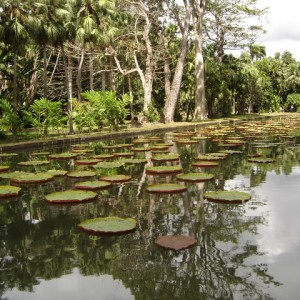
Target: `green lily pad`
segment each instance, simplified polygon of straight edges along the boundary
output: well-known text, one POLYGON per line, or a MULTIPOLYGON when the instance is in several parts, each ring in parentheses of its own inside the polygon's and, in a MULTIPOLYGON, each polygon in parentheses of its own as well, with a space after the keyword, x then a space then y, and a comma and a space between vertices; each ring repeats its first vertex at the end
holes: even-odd
POLYGON ((62 160, 67 159, 73 159, 77 157, 79 155, 75 153, 66 152, 64 153, 56 154, 52 154, 47 157, 50 159, 62 160))
POLYGON ((243 152, 244 151, 236 150, 224 150, 220 151, 221 153, 232 154, 242 154, 243 152))
POLYGON ((86 182, 82 182, 75 184, 75 189, 90 190, 95 190, 106 189, 110 187, 111 185, 111 183, 110 182, 102 181, 84 181, 86 182))
POLYGON ((123 166, 124 164, 123 162, 115 161, 109 162, 105 162, 103 161, 98 163, 92 166, 97 169, 98 168, 107 169, 114 168, 118 168, 123 166))
POLYGON ((22 184, 41 183, 45 182, 50 181, 53 179, 53 175, 45 173, 29 173, 25 174, 17 174, 13 177, 10 179, 12 183, 22 184))
POLYGON ((99 155, 94 155, 90 157, 93 159, 103 160, 112 159, 113 157, 113 155, 109 154, 97 154, 99 155))
POLYGON ((99 218, 89 219, 82 222, 78 225, 79 228, 89 233, 96 234, 116 234, 127 233, 133 231, 136 227, 136 220, 130 218, 108 217, 103 217, 99 218))
POLYGON ((73 154, 74 153, 81 154, 85 154, 95 152, 91 149, 72 149, 73 154))
POLYGON ((235 203, 239 203, 250 200, 251 199, 251 195, 247 193, 238 191, 217 191, 215 192, 206 192, 204 195, 205 198, 209 201, 218 202, 235 203))
POLYGON ((32 155, 35 156, 46 156, 50 154, 50 152, 33 152, 32 155))
POLYGON ((150 193, 178 193, 185 192, 187 189, 184 185, 171 183, 165 183, 161 184, 156 184, 150 185, 145 189, 150 193))
POLYGON ((0 188, 0 198, 10 197, 15 196, 17 196, 21 189, 21 188, 13 186, 7 185, 1 185, 0 188))
POLYGON ((29 161, 19 162, 18 165, 21 166, 34 166, 45 165, 50 164, 50 161, 42 161, 36 160, 38 161, 29 161))
POLYGON ((101 161, 98 159, 81 159, 79 160, 75 160, 75 164, 78 165, 94 165, 98 163, 99 162, 101 161))
POLYGON ((0 178, 5 179, 9 179, 22 175, 29 175, 34 174, 34 173, 19 171, 14 171, 12 172, 4 173, 0 173, 0 178))
POLYGON ((177 139, 173 141, 177 142, 175 143, 182 144, 188 144, 186 145, 198 144, 198 140, 186 139, 177 139))
POLYGON ((203 173, 189 173, 185 174, 180 174, 176 176, 176 178, 178 181, 195 182, 203 182, 208 181, 214 178, 214 176, 213 174, 203 173))
POLYGON ((97 193, 90 191, 70 190, 65 190, 67 191, 57 192, 51 193, 47 195, 45 195, 45 200, 50 203, 57 204, 80 203, 90 201, 96 199, 97 195, 97 193))
POLYGON ((202 160, 215 161, 222 160, 226 158, 226 153, 225 156, 216 155, 206 154, 204 155, 199 155, 195 158, 198 160, 198 159, 204 161, 202 160))
POLYGON ((257 157, 255 158, 248 158, 248 162, 261 163, 271 163, 275 162, 275 160, 271 158, 257 157))
POLYGON ((113 157, 117 158, 122 157, 133 157, 134 155, 134 153, 130 152, 118 152, 116 153, 115 154, 114 152, 113 157))
POLYGON ((15 153, 0 153, 0 158, 2 158, 16 156, 19 154, 15 153))
POLYGON ((101 177, 100 180, 114 183, 118 183, 127 182, 131 180, 131 176, 127 175, 122 175, 118 174, 120 175, 110 175, 101 177))
POLYGON ((70 172, 66 174, 68 177, 75 178, 79 178, 92 177, 96 175, 96 173, 92 171, 74 171, 70 172))
POLYGON ((195 245, 196 245, 197 241, 193 236, 177 235, 169 235, 167 236, 163 236, 159 237, 155 240, 155 244, 161 247, 168 249, 175 250, 179 250, 186 249, 195 245))
POLYGON ((169 146, 167 145, 154 145, 149 147, 150 149, 151 150, 155 150, 153 151, 158 150, 168 150, 169 148, 169 146))
POLYGON ((146 168, 146 174, 154 175, 167 174, 173 174, 182 172, 182 167, 180 166, 153 166, 155 167, 150 167, 146 168))
POLYGON ((199 161, 192 163, 192 166, 195 167, 217 167, 219 164, 217 162, 211 161, 199 161))
POLYGON ((69 171, 61 170, 56 170, 52 169, 54 170, 48 170, 47 173, 48 173, 55 177, 58 176, 63 176, 67 174, 68 172, 69 171))
POLYGON ((0 166, 0 172, 5 172, 9 170, 10 168, 10 166, 0 166))
POLYGON ((178 154, 172 153, 167 154, 155 155, 151 158, 154 161, 178 161, 180 158, 178 154))
POLYGON ((150 151, 150 148, 148 147, 135 147, 131 149, 132 151, 137 152, 143 152, 150 151))
POLYGON ((126 164, 140 164, 147 163, 147 159, 143 158, 133 158, 131 159, 123 159, 119 161, 126 164))

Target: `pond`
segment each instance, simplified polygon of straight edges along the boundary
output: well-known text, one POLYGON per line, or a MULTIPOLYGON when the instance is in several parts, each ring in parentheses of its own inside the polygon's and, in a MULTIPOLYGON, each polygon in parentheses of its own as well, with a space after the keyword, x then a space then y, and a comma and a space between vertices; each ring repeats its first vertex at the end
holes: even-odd
POLYGON ((136 136, 128 139, 99 141, 60 149, 39 149, 28 152, 0 154, 0 166, 8 166, 10 170, 0 169, 0 185, 13 185, 21 188, 17 196, 0 198, 1 276, 0 299, 73 299, 127 299, 297 299, 300 291, 299 280, 300 254, 300 145, 293 134, 299 130, 299 122, 290 118, 276 121, 243 123, 232 126, 210 126, 191 132, 172 132, 161 135, 136 136), (100 190, 95 189, 96 198, 86 202, 66 203, 47 202, 46 197, 56 192, 70 190, 87 181, 97 182, 101 178, 113 175, 126 175, 127 179, 122 182, 112 181, 111 185, 100 190), (85 220, 112 216, 136 220, 136 228, 127 233, 111 234, 90 234, 79 228, 79 224, 85 220), (193 236, 197 243, 183 250, 172 250, 159 246, 156 242, 159 237, 170 236, 193 236), (208 197, 208 191, 238 191, 250 195, 252 199, 239 202, 211 201, 208 197), (19 172, 38 173, 34 180, 41 179, 48 170, 61 170, 60 174, 45 182, 27 183, 19 172), (180 181, 180 173, 201 173, 210 174, 208 180, 180 181), (159 193, 149 191, 154 184, 180 185, 184 190, 166 192, 159 186, 159 193))

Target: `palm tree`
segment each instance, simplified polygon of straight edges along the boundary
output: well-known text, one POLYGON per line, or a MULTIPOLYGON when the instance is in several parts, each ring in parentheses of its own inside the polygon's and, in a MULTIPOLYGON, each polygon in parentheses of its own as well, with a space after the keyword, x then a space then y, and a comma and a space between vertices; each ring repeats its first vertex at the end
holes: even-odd
POLYGON ((259 60, 265 57, 266 55, 266 50, 265 46, 261 45, 251 44, 249 46, 249 50, 252 61, 255 60, 253 59, 259 60))
POLYGON ((0 14, 0 37, 4 44, 10 46, 13 53, 13 105, 14 111, 17 115, 19 106, 18 101, 18 76, 17 71, 18 56, 25 48, 25 46, 29 38, 28 30, 34 22, 34 17, 30 16, 28 11, 28 7, 26 7, 26 2, 22 1, 9 0, 1 7, 0 14))

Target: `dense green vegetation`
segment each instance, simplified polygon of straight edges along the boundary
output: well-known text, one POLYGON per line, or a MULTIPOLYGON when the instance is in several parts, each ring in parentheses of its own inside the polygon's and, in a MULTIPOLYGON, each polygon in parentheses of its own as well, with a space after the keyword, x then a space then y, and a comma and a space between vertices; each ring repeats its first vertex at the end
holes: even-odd
POLYGON ((9 132, 16 135, 24 128, 37 127, 44 136, 51 130, 59 130, 64 127, 71 133, 107 127, 115 129, 125 121, 134 119, 165 122, 199 120, 252 112, 287 111, 297 111, 300 103, 300 64, 295 60, 290 52, 278 53, 273 57, 266 57, 265 48, 254 43, 263 29, 255 18, 264 16, 268 11, 258 9, 256 0, 201 1, 187 0, 180 4, 176 1, 138 0, 131 1, 105 0, 100 1, 82 0, 31 0, 21 1, 3 0, 0 5, 0 82, 1 88, 0 111, 1 118, 0 129, 3 136, 9 132), (239 58, 227 53, 227 49, 242 50, 239 58), (244 23, 246 17, 252 17, 253 24, 244 23))

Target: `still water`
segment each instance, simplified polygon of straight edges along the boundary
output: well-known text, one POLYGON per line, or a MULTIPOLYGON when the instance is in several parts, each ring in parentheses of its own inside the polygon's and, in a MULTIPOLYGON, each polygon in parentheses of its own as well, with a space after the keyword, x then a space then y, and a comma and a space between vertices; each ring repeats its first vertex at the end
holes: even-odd
MULTIPOLYGON (((150 194, 145 190, 148 185, 157 182, 176 182, 176 175, 160 176, 147 175, 144 169, 154 164, 151 151, 134 152, 134 157, 145 157, 148 163, 123 166, 114 170, 101 170, 100 174, 113 173, 132 175, 130 183, 115 184, 108 190, 100 191, 96 201, 75 205, 52 205, 45 202, 44 195, 55 191, 66 190, 82 179, 71 179, 66 176, 56 177, 50 182, 37 185, 23 185, 20 195, 12 199, 0 201, 0 282, 0 298, 13 300, 82 299, 124 300, 135 299, 299 299, 300 283, 300 148, 296 142, 271 136, 264 144, 271 140, 276 142, 269 147, 265 146, 260 148, 254 138, 247 139, 247 144, 224 148, 237 150, 242 153, 232 153, 215 168, 195 168, 191 166, 199 154, 225 150, 220 145, 211 139, 200 140, 194 145, 172 142, 174 135, 165 134, 158 143, 167 142, 173 143, 169 150, 180 155, 180 162, 165 162, 160 164, 181 164, 184 172, 205 172, 214 174, 214 179, 206 183, 186 184, 188 191, 180 194, 150 194), (86 234, 76 226, 85 219, 107 216, 132 217, 137 220, 137 228, 133 233, 111 236, 96 236, 86 234), (197 240, 196 246, 182 251, 166 250, 155 245, 154 241, 158 236, 172 234, 194 235, 197 240), (249 202, 241 204, 212 203, 204 199, 204 192, 213 190, 237 190, 250 193, 252 198, 249 202), (273 163, 249 163, 246 155, 254 153, 273 158, 273 163)), ((37 156, 23 152, 13 157, 2 157, 0 165, 10 165, 11 170, 30 171, 93 169, 76 165, 73 160, 51 160, 49 165, 43 166, 26 167, 17 165, 20 161, 40 159, 45 160, 48 156, 37 156)), ((93 154, 131 151, 125 148, 114 150, 104 146, 131 142, 135 139, 90 143, 93 154)), ((0 185, 9 184, 9 179, 0 179, 0 185)), ((54 149, 50 152, 68 151, 71 149, 54 149)))

